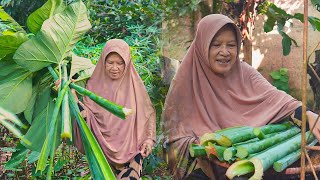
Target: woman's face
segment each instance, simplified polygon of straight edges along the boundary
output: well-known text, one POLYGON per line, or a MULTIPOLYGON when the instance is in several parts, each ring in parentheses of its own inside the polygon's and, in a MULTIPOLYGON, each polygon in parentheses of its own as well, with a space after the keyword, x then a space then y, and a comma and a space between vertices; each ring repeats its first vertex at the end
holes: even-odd
POLYGON ((109 77, 113 80, 120 79, 118 78, 122 77, 125 67, 125 63, 121 56, 117 53, 113 52, 106 57, 106 70, 109 77))
POLYGON ((219 30, 212 40, 209 49, 209 61, 210 67, 213 72, 217 74, 223 75, 227 75, 236 61, 237 57, 237 41, 235 33, 235 31, 233 27, 227 26, 225 26, 219 30))

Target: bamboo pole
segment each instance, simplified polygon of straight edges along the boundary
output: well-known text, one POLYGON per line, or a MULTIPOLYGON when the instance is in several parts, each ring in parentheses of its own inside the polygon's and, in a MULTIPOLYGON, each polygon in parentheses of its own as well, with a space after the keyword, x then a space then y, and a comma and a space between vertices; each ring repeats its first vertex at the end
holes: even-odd
POLYGON ((307 89, 307 49, 308 23, 308 0, 304 0, 304 22, 303 41, 303 63, 302 82, 302 120, 301 139, 301 166, 300 179, 303 180, 305 179, 305 158, 306 140, 305 136, 306 130, 306 103, 307 97, 306 99, 307 89))

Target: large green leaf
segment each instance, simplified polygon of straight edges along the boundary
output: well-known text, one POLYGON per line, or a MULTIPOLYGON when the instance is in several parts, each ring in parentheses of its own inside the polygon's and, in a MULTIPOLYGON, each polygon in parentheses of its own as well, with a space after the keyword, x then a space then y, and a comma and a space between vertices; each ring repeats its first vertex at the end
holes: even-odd
POLYGON ((65 6, 63 2, 63 0, 48 0, 45 4, 30 15, 27 20, 27 24, 28 28, 32 33, 36 34, 40 30, 43 23, 43 22, 55 14, 62 12, 64 10, 65 6))
POLYGON ((29 100, 30 100, 32 93, 32 75, 33 73, 23 68, 22 68, 13 61, 7 60, 0 60, 0 70, 1 68, 0 75, 0 106, 4 107, 8 110, 15 114, 19 113, 25 110, 29 100))
POLYGON ((34 72, 39 70, 53 63, 60 64, 63 59, 68 55, 75 44, 85 32, 91 28, 91 25, 87 17, 87 13, 85 5, 80 1, 70 5, 62 12, 53 16, 44 22, 41 29, 35 37, 24 43, 19 47, 14 56, 14 60, 20 65, 34 72))
POLYGON ((7 27, 5 28, 0 28, 0 50, 1 48, 0 55, 0 59, 1 59, 6 55, 12 53, 14 53, 19 46, 28 39, 26 33, 14 19, 9 15, 0 7, 0 24, 4 25, 7 27))
MULTIPOLYGON (((29 145, 26 145, 28 148, 34 151, 40 152, 43 144, 46 138, 49 128, 51 118, 54 108, 54 104, 53 100, 50 96, 50 87, 47 87, 42 91, 38 93, 37 99, 34 106, 35 106, 33 114, 33 120, 31 126, 25 136, 27 138, 26 139, 30 140, 32 144, 28 146, 29 145)), ((60 125, 58 126, 61 126, 61 122, 60 125)), ((57 121, 60 122, 60 120, 57 121)))
MULTIPOLYGON (((36 112, 36 115, 34 116, 35 107, 37 106, 37 111, 39 111, 39 102, 41 102, 41 94, 45 93, 44 92, 44 91, 48 91, 48 88, 52 80, 52 78, 50 74, 48 73, 44 74, 43 72, 37 72, 34 77, 33 80, 33 87, 32 96, 24 112, 24 115, 27 121, 31 124, 33 120, 33 118, 39 114, 39 112, 36 112), (37 99, 37 104, 36 102, 37 99)), ((47 104, 45 104, 45 106, 42 105, 40 109, 42 111, 47 104)), ((47 103, 48 102, 43 102, 46 103, 47 103)))
POLYGON ((79 73, 81 71, 88 70, 86 69, 91 69, 92 72, 95 67, 95 66, 91 61, 91 60, 86 58, 80 57, 74 54, 72 54, 71 69, 70 73, 70 77, 71 77, 77 73, 79 73))
POLYGON ((9 31, 7 31, 2 34, 4 35, 0 35, 0 50, 1 48, 0 54, 0 59, 2 59, 1 57, 3 57, 8 54, 13 53, 16 51, 21 44, 28 40, 27 36, 25 33, 17 32, 17 33, 9 31))
POLYGON ((77 123, 79 127, 83 144, 91 173, 93 175, 94 179, 116 179, 116 178, 108 162, 107 161, 105 156, 102 150, 95 137, 84 120, 81 115, 78 107, 74 99, 71 94, 70 90, 69 93, 72 97, 69 97, 71 109, 76 118, 77 123))
POLYGON ((17 168, 17 166, 25 160, 27 155, 30 150, 26 149, 26 147, 25 147, 20 143, 16 146, 16 150, 12 155, 9 161, 6 163, 5 168, 6 169, 13 169, 17 168))

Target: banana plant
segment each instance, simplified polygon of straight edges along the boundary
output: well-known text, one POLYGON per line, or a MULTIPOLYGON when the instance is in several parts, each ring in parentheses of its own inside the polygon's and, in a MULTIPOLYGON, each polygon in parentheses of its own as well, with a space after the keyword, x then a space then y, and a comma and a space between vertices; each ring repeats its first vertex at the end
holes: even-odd
POLYGON ((72 52, 73 47, 92 26, 88 20, 86 7, 82 1, 78 1, 67 5, 61 0, 48 0, 43 6, 38 9, 28 17, 27 24, 30 34, 28 34, 4 10, 0 8, 0 66, 1 70, 0 75, 0 105, 15 114, 22 113, 30 126, 26 134, 23 135, 7 124, 7 121, 2 121, 0 116, 1 123, 16 135, 21 138, 21 143, 30 150, 40 152, 39 161, 38 159, 36 170, 42 172, 47 169, 47 179, 51 179, 53 172, 54 156, 56 148, 60 145, 62 140, 72 141, 72 124, 71 113, 78 124, 86 155, 91 173, 94 179, 116 179, 99 144, 84 120, 81 115, 78 107, 70 88, 73 88, 80 93, 90 98, 98 104, 121 119, 125 119, 132 111, 97 95, 78 85, 70 81, 71 77, 76 74, 80 77, 76 81, 82 81, 89 78, 94 68, 90 60, 76 56, 72 52), (56 80, 62 80, 61 86, 58 90, 52 86, 56 80))

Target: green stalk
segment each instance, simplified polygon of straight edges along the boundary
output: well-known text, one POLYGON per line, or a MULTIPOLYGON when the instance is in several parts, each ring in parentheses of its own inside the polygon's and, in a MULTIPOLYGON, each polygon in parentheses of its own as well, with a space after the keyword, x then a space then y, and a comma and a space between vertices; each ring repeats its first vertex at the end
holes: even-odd
POLYGON ((237 177, 243 175, 248 174, 255 171, 255 168, 252 162, 248 160, 242 160, 234 163, 227 169, 226 176, 230 179, 232 179, 237 176, 237 177))
MULTIPOLYGON (((79 93, 83 94, 87 96, 92 100, 113 114, 117 116, 122 119, 125 119, 127 116, 132 114, 133 113, 132 109, 125 108, 108 100, 103 98, 104 97, 99 96, 88 90, 82 87, 72 83, 71 82, 70 87, 74 89, 79 93)), ((54 70, 51 66, 48 66, 48 68, 55 80, 58 80, 58 76, 56 74, 54 70)))
POLYGON ((58 123, 55 124, 55 128, 56 130, 54 132, 53 137, 50 155, 49 167, 47 172, 47 176, 46 178, 47 180, 51 180, 51 176, 53 173, 53 164, 55 151, 57 135, 58 123))
POLYGON ((53 138, 57 138, 55 137, 53 137, 54 132, 57 131, 56 126, 55 126, 58 116, 62 102, 64 95, 66 92, 71 81, 68 81, 59 93, 57 98, 56 103, 51 119, 50 127, 49 131, 42 148, 40 154, 36 170, 36 173, 38 170, 42 171, 44 170, 46 166, 46 162, 49 154, 49 147, 53 145, 52 144, 53 138))
MULTIPOLYGON (((68 93, 66 93, 63 99, 62 106, 62 121, 61 134, 61 138, 63 139, 68 138, 71 142, 72 140, 72 136, 71 121, 69 105, 68 100, 68 93)), ((68 81, 68 77, 66 65, 64 63, 62 66, 62 77, 63 75, 62 83, 62 87, 68 81)))
POLYGON ((246 129, 250 129, 252 127, 246 126, 236 126, 232 127, 221 129, 214 132, 219 134, 222 133, 230 133, 232 134, 233 132, 242 130, 246 129))
POLYGON ((92 100, 113 114, 117 116, 122 119, 124 119, 129 115, 133 113, 134 112, 130 109, 125 108, 108 100, 103 98, 104 97, 99 96, 88 90, 82 87, 75 84, 70 84, 70 87, 74 89, 78 92, 87 96, 92 100))
POLYGON ((50 73, 54 79, 55 81, 59 79, 58 75, 56 73, 53 68, 49 65, 48 67, 47 67, 50 73))
POLYGON ((5 127, 17 137, 22 140, 22 141, 28 145, 31 145, 31 142, 29 140, 25 139, 23 135, 20 131, 19 129, 18 129, 12 124, 6 121, 5 122, 6 117, 2 115, 0 115, 0 124, 1 124, 5 127))
POLYGON ((96 139, 88 127, 85 121, 82 117, 78 106, 74 98, 71 94, 71 92, 69 89, 69 100, 72 112, 76 118, 81 134, 81 138, 86 141, 83 143, 86 152, 90 153, 91 154, 87 155, 89 162, 88 162, 92 175, 96 175, 96 171, 99 175, 100 173, 104 176, 103 177, 93 178, 94 179, 108 179, 115 180, 116 178, 112 170, 105 157, 103 152, 96 139), (94 157, 91 156, 93 155, 94 157))
POLYGON ((253 131, 256 136, 260 139, 264 139, 266 134, 268 134, 284 131, 292 127, 293 126, 289 123, 291 122, 284 122, 286 123, 278 124, 271 124, 260 127, 255 127, 253 131))
MULTIPOLYGON (((289 166, 295 162, 300 159, 301 155, 301 149, 298 149, 298 150, 288 155, 277 161, 273 163, 273 169, 278 172, 281 172, 289 166)), ((307 146, 312 146, 316 144, 318 141, 319 140, 315 139, 307 146)))
MULTIPOLYGON (((253 133, 253 129, 252 127, 248 127, 240 130, 229 132, 222 132, 217 134, 221 134, 219 135, 224 136, 227 140, 224 142, 222 142, 228 146, 226 147, 229 147, 234 144, 237 143, 246 141, 252 139, 256 137, 253 133)), ((218 142, 219 145, 226 146, 222 144, 221 144, 218 142)))
POLYGON ((288 130, 284 132, 280 133, 276 135, 259 141, 246 144, 240 145, 236 147, 237 151, 236 156, 240 158, 240 159, 244 159, 245 158, 250 154, 256 153, 268 148, 276 144, 286 140, 294 136, 300 132, 300 129, 295 127, 293 128, 288 130))
MULTIPOLYGON (((77 122, 79 126, 81 137, 83 141, 85 151, 91 173, 93 177, 93 179, 106 179, 115 180, 116 178, 112 171, 112 170, 105 157, 97 141, 88 127, 86 123, 82 117, 78 106, 72 94, 70 89, 68 87, 69 100, 69 104, 71 108, 72 112, 76 118, 77 122)), ((50 65, 48 68, 51 74, 55 80, 58 80, 58 77, 55 72, 50 65)))
MULTIPOLYGON (((293 137, 281 143, 275 145, 271 147, 260 153, 248 160, 244 160, 238 161, 238 162, 231 165, 228 169, 226 174, 229 179, 231 179, 236 176, 242 175, 244 174, 238 174, 239 165, 243 163, 250 164, 246 166, 254 166, 254 172, 253 176, 248 180, 251 180, 262 179, 263 173, 265 171, 273 165, 273 163, 284 157, 289 154, 299 149, 301 145, 301 134, 299 133, 293 137), (247 162, 251 162, 251 164, 249 163, 247 162)), ((307 137, 311 132, 309 132, 311 131, 307 132, 305 136, 307 137)), ((313 134, 311 137, 314 138, 313 134)))
POLYGON ((17 116, 6 110, 1 107, 0 108, 0 115, 2 114, 5 118, 5 119, 9 120, 20 127, 21 127, 25 129, 29 128, 28 127, 28 126, 22 123, 17 117, 17 116))
POLYGON ((205 156, 207 155, 205 149, 205 147, 200 145, 195 144, 191 144, 189 148, 189 150, 191 157, 198 157, 205 156))
MULTIPOLYGON (((260 139, 258 138, 255 138, 242 142, 234 144, 232 145, 236 147, 237 147, 237 146, 250 143, 260 141, 260 139)), ((266 134, 264 138, 267 138, 275 136, 275 135, 280 133, 277 132, 276 133, 266 134)))
POLYGON ((213 157, 217 157, 220 161, 224 161, 223 154, 224 150, 225 152, 226 147, 221 146, 214 144, 210 142, 209 141, 207 146, 205 146, 205 148, 207 155, 209 158, 213 157))
POLYGON ((200 144, 203 146, 207 146, 209 142, 212 143, 217 143, 222 146, 228 147, 232 145, 230 140, 224 136, 221 135, 216 133, 206 133, 200 137, 200 144))
POLYGON ((237 151, 238 150, 234 147, 230 147, 228 148, 223 152, 223 156, 224 160, 229 161, 233 159, 234 158, 237 151))

